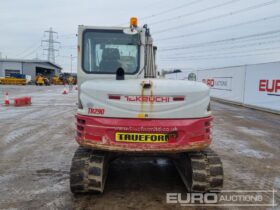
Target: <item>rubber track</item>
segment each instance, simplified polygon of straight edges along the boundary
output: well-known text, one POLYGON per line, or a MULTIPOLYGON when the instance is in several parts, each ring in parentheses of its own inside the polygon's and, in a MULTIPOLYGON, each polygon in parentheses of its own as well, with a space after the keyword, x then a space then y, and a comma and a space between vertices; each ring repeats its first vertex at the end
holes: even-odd
POLYGON ((107 175, 108 165, 108 155, 105 153, 84 148, 79 147, 76 151, 72 160, 72 163, 70 171, 70 187, 71 191, 75 194, 82 193, 101 193, 103 192, 107 175))
POLYGON ((222 189, 223 185, 223 167, 221 161, 219 157, 216 153, 209 149, 201 152, 190 153, 188 154, 192 172, 191 180, 188 180, 191 182, 190 187, 191 192, 200 192, 219 191, 222 189))

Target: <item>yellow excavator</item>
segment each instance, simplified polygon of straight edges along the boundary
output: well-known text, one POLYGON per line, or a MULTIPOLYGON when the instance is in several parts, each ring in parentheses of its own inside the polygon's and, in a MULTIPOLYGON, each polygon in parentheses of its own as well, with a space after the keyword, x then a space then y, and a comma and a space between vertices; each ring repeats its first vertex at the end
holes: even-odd
POLYGON ((43 86, 44 85, 49 86, 50 84, 49 79, 43 75, 42 74, 38 74, 35 79, 35 84, 38 86, 43 86))
POLYGON ((63 81, 58 77, 60 76, 53 76, 51 80, 51 84, 56 85, 63 85, 63 81))
POLYGON ((76 74, 64 73, 63 73, 58 76, 53 76, 51 80, 51 84, 56 85, 65 85, 63 84, 76 85, 77 83, 77 78, 76 74))

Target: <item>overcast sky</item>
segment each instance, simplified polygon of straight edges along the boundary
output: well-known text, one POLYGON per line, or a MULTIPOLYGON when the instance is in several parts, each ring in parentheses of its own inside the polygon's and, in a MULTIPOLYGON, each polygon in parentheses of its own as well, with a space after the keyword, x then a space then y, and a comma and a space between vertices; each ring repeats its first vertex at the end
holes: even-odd
MULTIPOLYGON (((31 59, 35 58, 46 59, 47 55, 42 53, 45 45, 41 46, 41 40, 47 39, 43 32, 51 27, 58 33, 58 40, 60 44, 59 54, 56 58, 57 63, 64 67, 64 71, 70 71, 70 55, 76 56, 76 35, 78 25, 86 25, 113 26, 128 25, 130 16, 138 16, 140 26, 146 23, 150 26, 153 37, 158 48, 158 54, 157 61, 159 68, 180 68, 188 70, 265 62, 280 61, 280 0, 160 0, 143 0, 139 1, 127 0, 82 0, 78 1, 70 0, 0 0, 0 19, 1 23, 0 32, 1 36, 0 43, 0 50, 2 57, 31 59)), ((73 71, 76 71, 76 59, 73 59, 73 71)))

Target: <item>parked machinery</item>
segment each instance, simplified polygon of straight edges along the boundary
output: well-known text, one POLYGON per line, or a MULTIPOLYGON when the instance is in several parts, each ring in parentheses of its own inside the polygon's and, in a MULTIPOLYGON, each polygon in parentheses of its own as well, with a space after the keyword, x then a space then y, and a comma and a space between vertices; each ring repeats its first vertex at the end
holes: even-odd
POLYGON ((132 18, 130 27, 103 27, 79 26, 78 37, 78 109, 76 117, 76 140, 80 146, 76 151, 72 160, 70 175, 70 188, 73 193, 90 193, 103 192, 110 162, 119 157, 127 155, 164 156, 173 160, 188 190, 192 192, 208 192, 212 190, 221 191, 223 184, 223 169, 221 161, 218 155, 208 148, 212 141, 212 118, 210 106, 209 88, 205 84, 195 81, 159 79, 155 63, 155 49, 148 25, 137 27, 137 18, 132 18))
POLYGON ((17 73, 12 73, 8 76, 10 77, 0 78, 0 84, 7 85, 26 85, 27 83, 26 75, 17 73))

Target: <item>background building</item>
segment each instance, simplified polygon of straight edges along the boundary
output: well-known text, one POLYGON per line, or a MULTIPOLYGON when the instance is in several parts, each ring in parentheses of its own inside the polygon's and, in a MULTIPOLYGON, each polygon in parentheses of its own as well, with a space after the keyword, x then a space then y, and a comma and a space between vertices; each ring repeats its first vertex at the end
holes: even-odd
POLYGON ((8 77, 12 73, 19 73, 21 74, 30 75, 32 80, 33 79, 34 79, 38 73, 42 74, 50 78, 51 77, 55 75, 59 75, 60 74, 62 69, 60 66, 49 61, 43 60, 31 60, 11 59, 0 59, 0 77, 8 77))

